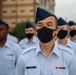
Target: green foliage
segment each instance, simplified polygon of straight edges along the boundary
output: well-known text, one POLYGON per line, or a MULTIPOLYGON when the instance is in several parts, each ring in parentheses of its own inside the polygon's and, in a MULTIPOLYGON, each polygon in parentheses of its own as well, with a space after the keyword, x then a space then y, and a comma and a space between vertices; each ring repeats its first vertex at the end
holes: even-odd
POLYGON ((13 35, 17 37, 19 41, 24 38, 26 37, 25 30, 25 26, 26 22, 30 22, 30 20, 28 18, 25 22, 21 21, 23 22, 17 24, 15 28, 14 27, 13 35))
POLYGON ((15 36, 20 40, 24 38, 25 36, 25 22, 20 22, 22 23, 18 23, 15 28, 13 32, 14 37, 15 36))

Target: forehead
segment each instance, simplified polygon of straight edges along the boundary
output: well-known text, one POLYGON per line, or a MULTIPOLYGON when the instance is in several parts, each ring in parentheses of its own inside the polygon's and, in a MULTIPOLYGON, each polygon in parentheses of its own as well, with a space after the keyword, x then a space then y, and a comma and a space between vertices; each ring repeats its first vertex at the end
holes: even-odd
POLYGON ((35 28, 31 27, 29 28, 24 29, 26 30, 33 30, 35 28))
POLYGON ((76 29, 76 25, 72 25, 74 26, 69 26, 70 29, 76 29))
POLYGON ((1 24, 0 23, 0 28, 5 28, 6 26, 7 25, 1 24))
POLYGON ((37 22, 37 23, 42 22, 42 23, 51 22, 55 22, 56 21, 55 17, 51 16, 49 17, 48 17, 42 20, 37 22))

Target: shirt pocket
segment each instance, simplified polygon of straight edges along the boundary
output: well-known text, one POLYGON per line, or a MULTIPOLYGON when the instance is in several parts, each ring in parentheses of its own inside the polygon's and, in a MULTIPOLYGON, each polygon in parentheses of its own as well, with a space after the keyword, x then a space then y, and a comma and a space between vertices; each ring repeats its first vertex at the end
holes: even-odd
POLYGON ((5 56, 5 67, 10 69, 14 69, 15 67, 15 56, 12 54, 10 55, 5 56))
POLYGON ((5 56, 6 61, 11 61, 15 60, 15 56, 12 54, 7 55, 9 54, 6 55, 8 56, 5 56))
POLYGON ((42 75, 40 73, 40 69, 36 68, 33 69, 33 68, 29 69, 25 69, 25 75, 42 75))
POLYGON ((52 69, 52 75, 69 75, 69 73, 67 69, 52 69))

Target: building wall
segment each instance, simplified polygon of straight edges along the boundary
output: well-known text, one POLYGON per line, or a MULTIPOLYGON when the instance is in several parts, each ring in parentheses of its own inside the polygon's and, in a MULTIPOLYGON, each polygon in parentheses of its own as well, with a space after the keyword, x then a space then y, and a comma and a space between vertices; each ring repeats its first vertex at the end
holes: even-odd
POLYGON ((35 15, 36 7, 39 6, 48 10, 49 12, 50 10, 50 8, 51 4, 49 4, 49 0, 2 0, 2 4, 0 1, 0 7, 1 5, 0 10, 1 10, 0 14, 0 18, 1 18, 6 22, 8 23, 11 29, 11 30, 15 27, 16 23, 23 21, 26 21, 28 18, 29 20, 34 22, 35 18, 35 15), (42 4, 41 1, 44 1, 42 4))
POLYGON ((0 20, 2 16, 2 0, 0 0, 0 20))
POLYGON ((40 7, 41 7, 47 10, 52 13, 54 13, 55 0, 40 0, 40 7))

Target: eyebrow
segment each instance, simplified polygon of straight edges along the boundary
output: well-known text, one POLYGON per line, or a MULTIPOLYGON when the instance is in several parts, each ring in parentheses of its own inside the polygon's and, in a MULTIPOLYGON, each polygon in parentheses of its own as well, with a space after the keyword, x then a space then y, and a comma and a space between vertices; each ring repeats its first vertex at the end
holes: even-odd
POLYGON ((46 22, 49 23, 53 23, 51 22, 46 22))
POLYGON ((49 23, 54 24, 51 22, 46 22, 49 23))
POLYGON ((44 24, 40 22, 39 22, 36 24, 44 24))
MULTIPOLYGON (((40 22, 39 22, 36 24, 44 24, 40 22)), ((46 22, 49 23, 54 24, 51 22, 46 22)))

